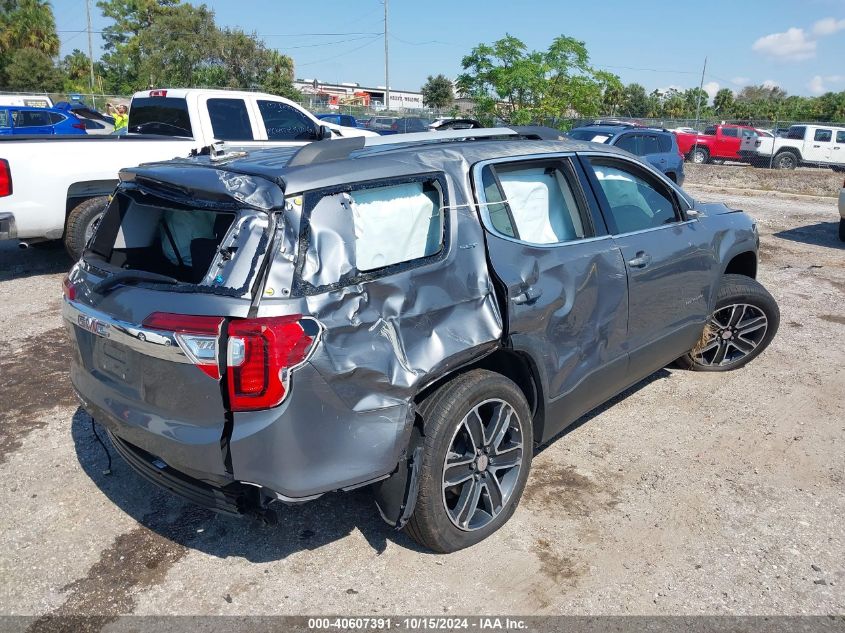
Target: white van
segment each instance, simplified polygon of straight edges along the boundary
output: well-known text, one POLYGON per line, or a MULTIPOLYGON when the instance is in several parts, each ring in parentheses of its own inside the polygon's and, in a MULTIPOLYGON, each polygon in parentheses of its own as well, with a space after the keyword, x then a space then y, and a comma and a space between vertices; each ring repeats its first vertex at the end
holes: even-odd
POLYGON ((54 104, 51 98, 47 95, 29 94, 18 94, 0 93, 0 106, 12 106, 31 107, 52 108, 54 104))

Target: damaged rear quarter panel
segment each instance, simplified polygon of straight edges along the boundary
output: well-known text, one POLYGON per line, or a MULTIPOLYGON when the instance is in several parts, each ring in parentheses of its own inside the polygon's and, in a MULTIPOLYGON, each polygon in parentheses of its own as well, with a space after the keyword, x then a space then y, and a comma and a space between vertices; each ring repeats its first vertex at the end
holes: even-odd
MULTIPOLYGON (((293 206, 285 210, 290 222, 302 224, 291 297, 275 290, 262 298, 258 316, 299 313, 316 318, 324 327, 319 344, 305 367, 293 372, 291 393, 280 409, 258 414, 236 414, 232 447, 236 476, 268 487, 295 498, 378 478, 393 471, 405 447, 413 420, 413 398, 420 390, 450 370, 491 351, 501 343, 502 319, 489 275, 481 226, 467 197, 466 165, 458 159, 449 162, 452 171, 425 176, 436 180, 441 190, 444 219, 444 238, 441 253, 417 261, 362 274, 355 267, 355 247, 352 221, 343 221, 350 209, 324 200, 343 191, 337 188, 306 193, 302 199, 302 218, 293 206), (297 457, 281 448, 294 444, 297 457), (246 465, 249 456, 249 473, 237 464, 246 465)), ((268 285, 288 279, 285 269, 294 265, 289 257, 279 255, 269 273, 268 285)), ((366 182, 367 187, 381 187, 403 179, 366 182)), ((275 248, 290 248, 288 238, 275 248)))

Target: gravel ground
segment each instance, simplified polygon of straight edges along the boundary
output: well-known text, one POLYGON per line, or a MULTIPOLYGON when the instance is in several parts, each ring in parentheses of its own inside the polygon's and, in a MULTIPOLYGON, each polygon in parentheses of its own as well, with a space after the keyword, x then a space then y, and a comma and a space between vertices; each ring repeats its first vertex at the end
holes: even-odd
MULTIPOLYGON (((524 499, 511 522, 477 547, 447 556, 421 552, 407 537, 384 527, 365 491, 330 496, 286 510, 278 527, 220 517, 185 504, 145 483, 116 456, 111 476, 104 475, 105 456, 93 437, 89 418, 77 408, 66 379, 67 349, 58 314, 61 275, 69 264, 61 252, 0 246, 0 336, 7 352, 0 361, 2 425, 0 431, 0 614, 98 614, 108 619, 119 614, 691 614, 842 614, 845 608, 845 249, 836 237, 836 202, 773 193, 744 195, 695 186, 700 174, 690 177, 689 192, 704 199, 723 199, 757 217, 762 236, 760 279, 778 299, 782 313, 781 330, 770 349, 744 369, 727 375, 697 374, 670 368, 660 371, 617 398, 537 455, 524 499)), ((715 174, 735 167, 708 167, 715 174)))

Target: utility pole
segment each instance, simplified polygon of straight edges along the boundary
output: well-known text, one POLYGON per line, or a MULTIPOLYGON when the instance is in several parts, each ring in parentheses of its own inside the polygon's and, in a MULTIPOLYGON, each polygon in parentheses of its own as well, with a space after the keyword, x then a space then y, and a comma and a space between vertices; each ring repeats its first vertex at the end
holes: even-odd
POLYGON ((707 58, 705 57, 704 63, 701 76, 700 85, 699 87, 700 89, 697 100, 696 117, 696 130, 699 124, 699 120, 701 101, 701 92, 703 88, 704 79, 706 70, 707 58))
POLYGON ((88 48, 90 79, 90 83, 92 99, 92 106, 97 107, 93 102, 94 97, 95 85, 94 65, 93 58, 92 32, 91 23, 91 0, 86 0, 87 26, 88 48))
POLYGON ((389 110, 390 104, 389 63, 388 36, 388 0, 383 0, 384 8, 384 60, 385 82, 385 108, 389 110))

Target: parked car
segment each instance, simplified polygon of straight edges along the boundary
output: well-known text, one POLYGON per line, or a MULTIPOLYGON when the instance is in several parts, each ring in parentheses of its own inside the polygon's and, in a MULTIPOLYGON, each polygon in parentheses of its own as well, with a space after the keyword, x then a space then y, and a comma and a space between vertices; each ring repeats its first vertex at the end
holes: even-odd
POLYGON ((0 106, 0 135, 4 136, 19 135, 81 135, 86 134, 85 124, 70 112, 50 108, 14 106, 0 106))
POLYGON ((684 175, 684 157, 680 151, 674 134, 667 130, 626 125, 589 125, 574 129, 567 133, 570 138, 586 141, 603 143, 615 146, 643 158, 679 185, 683 185, 684 175))
POLYGON ((418 117, 406 117, 396 119, 391 126, 391 130, 396 133, 412 133, 429 131, 429 125, 431 124, 431 120, 418 117))
POLYGON ((741 139, 755 135, 755 128, 749 126, 731 125, 712 125, 705 128, 703 134, 676 133, 677 143, 683 155, 690 161, 697 164, 709 163, 714 160, 740 160, 739 152, 741 139))
POLYGON ((789 128, 786 136, 772 138, 772 145, 761 145, 755 148, 757 155, 751 158, 769 165, 770 156, 772 166, 777 169, 793 169, 802 164, 832 167, 836 171, 845 171, 845 127, 837 127, 829 125, 794 125, 789 128))
POLYGON ((68 252, 76 260, 97 223, 116 184, 118 169, 148 161, 184 156, 220 141, 226 141, 241 146, 276 146, 297 147, 316 140, 342 137, 376 135, 368 131, 340 126, 320 120, 294 102, 274 95, 260 93, 198 89, 157 89, 135 93, 129 111, 128 132, 124 135, 91 135, 72 138, 53 136, 38 140, 16 136, 0 137, 0 153, 14 181, 14 187, 0 192, 0 221, 5 228, 0 231, 0 239, 19 239, 25 244, 31 241, 63 239, 68 252), (45 186, 45 174, 49 174, 49 186, 45 186))
MULTIPOLYGON (((324 493, 369 485, 383 518, 429 549, 447 553, 477 543, 499 529, 513 514, 528 479, 533 452, 584 414, 670 362, 704 372, 741 368, 768 346, 779 325, 778 305, 755 279, 759 239, 753 218, 720 204, 696 202, 658 171, 615 147, 543 139, 560 138, 558 130, 493 129, 428 133, 429 139, 361 138, 311 144, 299 150, 262 150, 224 160, 201 156, 126 169, 92 241, 64 281, 63 315, 72 343, 70 379, 86 410, 109 431, 114 447, 133 468, 154 483, 219 512, 277 518, 280 504, 313 500, 324 493)), ((712 405, 719 406, 719 390, 711 390, 712 405)))
POLYGON ((104 114, 82 102, 78 101, 73 101, 69 102, 59 102, 54 105, 55 109, 71 112, 83 123, 88 134, 111 134, 114 130, 114 121, 113 117, 104 114))
POLYGON ((845 242, 845 182, 843 182, 843 186, 839 194, 838 204, 840 216, 839 229, 839 237, 841 241, 845 242))
POLYGON ((392 134, 397 133, 391 128, 397 119, 396 117, 387 117, 377 116, 369 118, 364 124, 364 128, 380 134, 392 134))
POLYGON ((319 114, 318 113, 317 118, 323 121, 327 121, 339 126, 343 126, 353 128, 360 128, 364 127, 363 124, 359 123, 354 116, 345 114, 329 113, 319 114))

